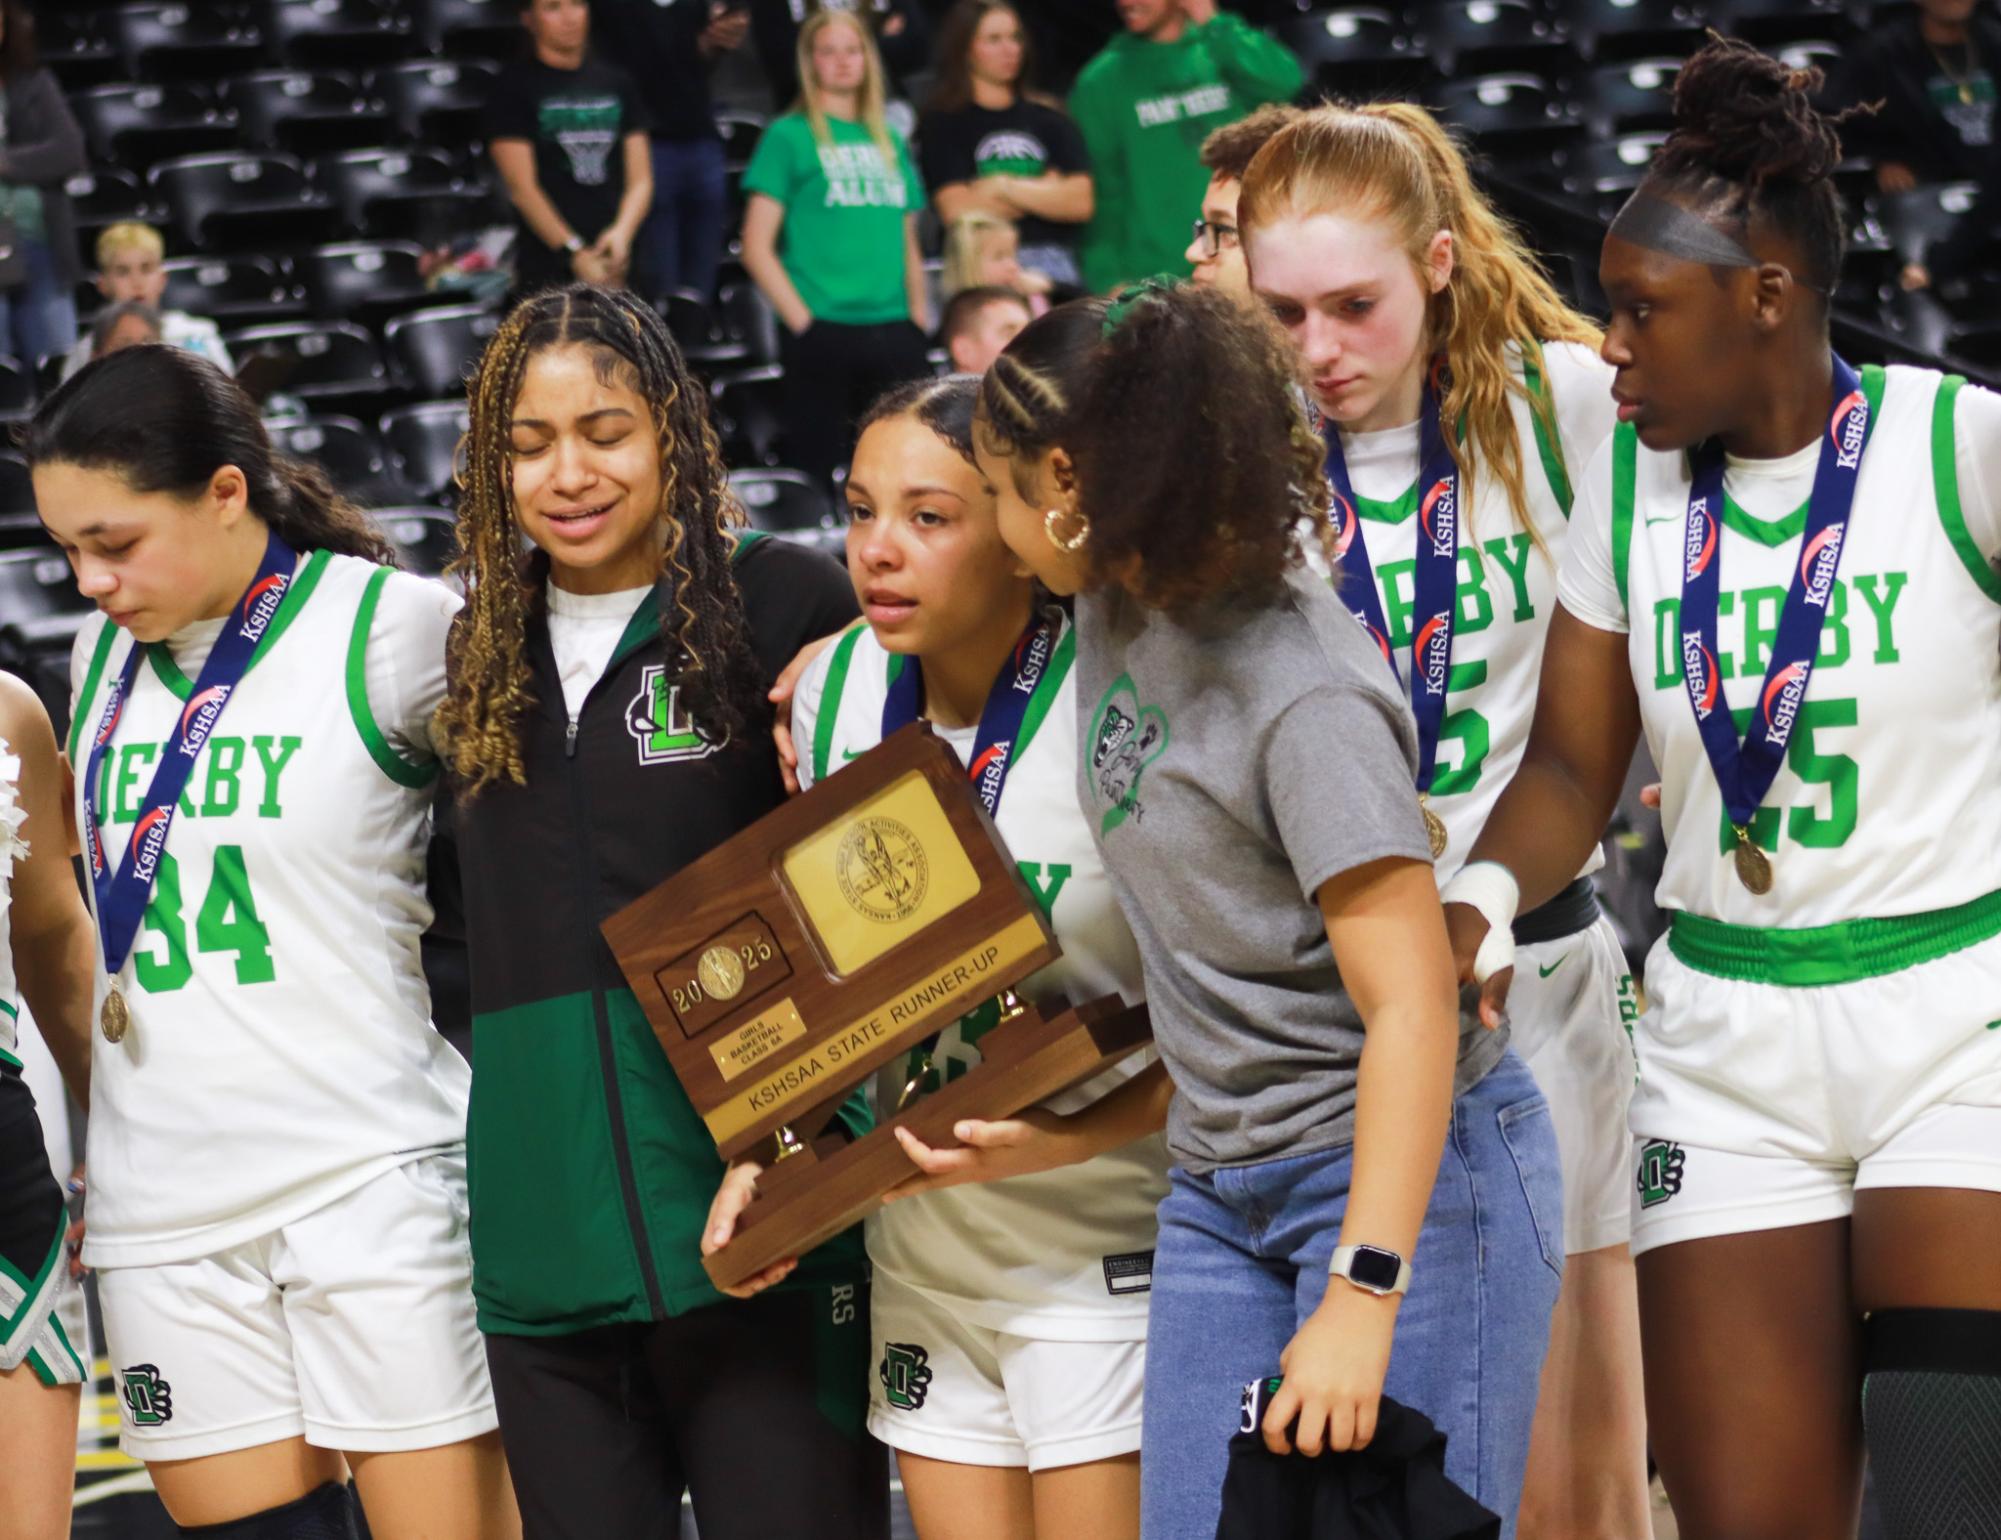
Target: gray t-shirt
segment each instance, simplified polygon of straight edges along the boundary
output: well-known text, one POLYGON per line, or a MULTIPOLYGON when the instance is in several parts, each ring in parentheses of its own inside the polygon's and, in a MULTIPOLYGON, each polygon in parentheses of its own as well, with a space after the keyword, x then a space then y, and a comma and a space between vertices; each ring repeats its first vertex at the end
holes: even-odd
MULTIPOLYGON (((1415 793, 1416 729, 1394 675, 1323 581, 1295 568, 1281 600, 1267 607, 1219 606, 1192 620, 1168 618, 1113 590, 1077 599, 1080 797, 1120 904, 1141 949, 1157 1045, 1176 1085, 1166 1133, 1173 1158, 1193 1172, 1336 1147, 1351 1141, 1363 1024, 1340 979, 1315 894, 1328 879, 1383 857, 1431 860, 1415 793)), ((1474 1086, 1503 1055, 1507 1039, 1464 1010, 1456 1091, 1474 1086)))

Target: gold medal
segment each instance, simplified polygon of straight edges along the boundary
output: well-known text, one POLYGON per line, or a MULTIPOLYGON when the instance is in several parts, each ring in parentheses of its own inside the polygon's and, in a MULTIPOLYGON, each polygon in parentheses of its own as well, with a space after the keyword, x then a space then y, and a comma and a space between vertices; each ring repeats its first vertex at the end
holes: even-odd
POLYGON ((102 1034, 107 1042, 114 1045, 120 1044, 126 1038, 130 1024, 130 1015, 128 1006, 120 990, 113 984, 106 997, 101 1008, 100 1022, 102 1034))
POLYGON ((1754 896, 1768 895, 1773 885, 1773 869, 1769 858, 1763 850, 1751 840, 1747 829, 1736 828, 1737 843, 1734 853, 1735 869, 1740 882, 1754 896))
POLYGON ((1436 860, 1444 857, 1448 844, 1448 833, 1442 820, 1429 803, 1428 794, 1420 794, 1419 801, 1432 857, 1436 860))

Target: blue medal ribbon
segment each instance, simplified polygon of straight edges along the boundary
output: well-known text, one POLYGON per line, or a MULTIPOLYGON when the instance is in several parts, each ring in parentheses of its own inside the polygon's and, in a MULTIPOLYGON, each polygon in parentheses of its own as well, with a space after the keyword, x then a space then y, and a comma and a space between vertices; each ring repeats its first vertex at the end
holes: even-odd
POLYGON ((1784 759, 1817 657, 1823 625, 1847 534, 1859 470, 1875 415, 1855 371, 1837 356, 1832 359, 1834 409, 1820 451, 1797 562, 1782 609, 1770 659, 1746 735, 1741 740, 1722 692, 1717 657, 1725 451, 1713 438, 1691 451, 1692 481, 1686 518, 1680 618, 1682 671, 1696 722, 1729 818, 1741 844, 1784 759))
POLYGON ((102 763, 134 684, 146 645, 135 642, 110 690, 91 746, 85 773, 85 835, 106 973, 116 980, 129 956, 150 895, 178 804, 200 753, 265 637, 293 581, 298 556, 274 529, 254 578, 230 613, 162 749, 158 766, 144 795, 122 864, 113 872, 105 845, 99 804, 102 763))
MULTIPOLYGON (((1408 689, 1419 737, 1418 792, 1428 793, 1435 777, 1437 747, 1444 718, 1456 621, 1461 484, 1458 467, 1442 430, 1437 369, 1426 384, 1422 403, 1412 641, 1408 689)), ((1388 627, 1336 423, 1323 416, 1321 427, 1326 446, 1325 473, 1333 494, 1329 515, 1334 530, 1338 576, 1337 592, 1394 668, 1388 627)))
MULTIPOLYGON (((1015 745, 1031 702, 1048 672, 1062 624, 1061 612, 1053 609, 1032 618, 993 683, 977 727, 968 773, 989 816, 997 816, 1015 745)), ((884 738, 919 718, 923 705, 922 668, 917 656, 904 656, 900 671, 891 679, 882 714, 881 732, 884 738)))

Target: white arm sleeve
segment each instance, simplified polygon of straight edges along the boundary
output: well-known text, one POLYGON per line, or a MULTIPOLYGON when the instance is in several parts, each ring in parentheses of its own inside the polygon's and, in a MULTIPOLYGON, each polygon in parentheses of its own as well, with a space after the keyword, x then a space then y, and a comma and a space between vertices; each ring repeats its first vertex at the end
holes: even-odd
POLYGON ((1611 508, 1612 446, 1609 437, 1592 457, 1583 475, 1574 483, 1576 498, 1558 578, 1558 601, 1577 618, 1598 629, 1623 634, 1629 630, 1626 601, 1618 583, 1612 559, 1612 512, 1611 508))
POLYGON ((445 694, 445 646, 448 629, 463 601, 442 583, 400 572, 389 577, 382 590, 365 651, 365 678, 369 703, 386 740, 400 755, 425 762, 435 757, 430 721, 445 694))
POLYGON ((1962 514, 1970 535, 1991 563, 2001 563, 2001 393, 1968 384, 1960 389, 1954 408, 1955 456, 1962 514))

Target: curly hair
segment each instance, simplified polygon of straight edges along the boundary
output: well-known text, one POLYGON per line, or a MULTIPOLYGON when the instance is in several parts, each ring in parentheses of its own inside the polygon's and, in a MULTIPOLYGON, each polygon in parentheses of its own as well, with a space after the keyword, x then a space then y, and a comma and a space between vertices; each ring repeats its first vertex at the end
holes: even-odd
POLYGON ((1062 449, 1074 466, 1079 506, 1089 522, 1082 554, 1095 583, 1116 579, 1144 605, 1179 613, 1223 597, 1268 600, 1298 552, 1301 520, 1328 534, 1322 448, 1303 415, 1286 341, 1224 295, 1187 286, 1148 287, 1133 298, 1077 300, 1046 313, 1017 336, 983 378, 977 428, 986 447, 1009 458, 1016 487, 1035 497, 1033 462, 1052 448, 1062 449))
MULTIPOLYGON (((1238 220, 1254 273, 1256 232, 1278 221, 1332 209, 1354 209, 1393 225, 1412 264, 1423 273, 1425 253, 1440 230, 1452 234, 1454 265, 1448 284, 1431 298, 1427 347, 1445 356, 1449 377, 1440 407, 1442 421, 1465 423, 1463 439, 1500 480, 1516 518, 1535 539, 1536 527, 1527 515, 1523 457, 1510 406, 1510 395, 1524 395, 1553 433, 1547 401, 1528 393, 1511 367, 1512 349, 1537 362, 1543 342, 1570 341, 1597 348, 1603 339, 1595 325, 1565 304, 1523 241, 1473 183, 1464 155, 1438 120, 1426 109, 1407 102, 1377 102, 1358 106, 1334 105, 1299 114, 1259 151, 1245 173, 1238 220)), ((1472 461, 1457 440, 1451 446, 1471 503, 1472 461)))
POLYGON ((768 714, 761 676, 748 642, 742 598, 731 570, 735 529, 746 521, 729 490, 702 390, 656 310, 620 292, 574 283, 534 295, 512 312, 489 344, 473 382, 457 536, 460 553, 448 570, 464 582, 467 597, 448 644, 448 690, 434 723, 461 794, 472 796, 497 779, 525 783, 520 724, 534 700, 526 646, 528 620, 547 573, 547 557, 525 549, 513 493, 511 415, 530 363, 545 350, 577 344, 593 352, 600 379, 634 389, 650 406, 660 459, 661 582, 671 590, 671 603, 662 603, 661 634, 670 677, 701 736, 717 744, 742 734, 768 714))
POLYGON ((1826 295, 1837 285, 1847 240, 1840 204, 1831 176, 1843 154, 1837 126, 1870 106, 1823 114, 1813 102, 1824 81, 1820 69, 1793 70, 1746 42, 1713 36, 1679 71, 1674 82, 1672 131, 1656 153, 1645 180, 1649 186, 1679 195, 1711 218, 1730 221, 1746 233, 1754 218, 1796 241, 1808 261, 1802 278, 1826 295))

